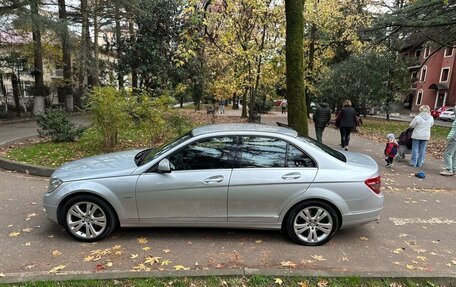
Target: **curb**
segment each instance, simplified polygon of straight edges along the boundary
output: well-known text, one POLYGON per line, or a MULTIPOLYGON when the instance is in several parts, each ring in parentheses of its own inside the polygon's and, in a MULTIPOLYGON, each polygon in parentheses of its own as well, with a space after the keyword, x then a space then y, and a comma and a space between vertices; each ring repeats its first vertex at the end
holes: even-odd
POLYGON ((6 276, 0 279, 0 283, 19 283, 39 281, 58 281, 81 280, 108 280, 121 279, 144 278, 188 277, 248 277, 257 275, 275 277, 324 277, 339 278, 348 277, 371 278, 382 278, 399 279, 403 278, 426 279, 432 280, 450 286, 456 282, 456 274, 439 273, 434 276, 429 276, 428 274, 416 273, 405 274, 398 272, 391 272, 383 271, 371 272, 367 271, 359 272, 328 271, 308 270, 262 269, 242 268, 238 269, 202 270, 176 271, 154 271, 144 272, 122 271, 111 271, 95 272, 91 271, 79 272, 63 272, 62 274, 52 275, 45 271, 41 272, 30 272, 5 274, 6 276))
MULTIPOLYGON (((1 157, 0 158, 0 168, 13 171, 24 173, 32 175, 46 177, 50 177, 55 170, 51 168, 23 163, 14 161, 1 157)), ((34 136, 30 137, 26 137, 18 139, 3 143, 0 146, 0 148, 7 146, 24 139, 36 137, 34 136)))

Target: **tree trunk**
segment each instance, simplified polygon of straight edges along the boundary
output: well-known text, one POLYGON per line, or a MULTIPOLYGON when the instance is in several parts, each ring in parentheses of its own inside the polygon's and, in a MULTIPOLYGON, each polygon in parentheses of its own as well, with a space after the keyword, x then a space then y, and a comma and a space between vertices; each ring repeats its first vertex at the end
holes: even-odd
POLYGON ((88 39, 86 31, 89 24, 88 17, 88 11, 87 0, 81 0, 81 7, 80 7, 82 18, 82 30, 80 48, 80 57, 78 71, 79 69, 78 82, 78 93, 75 95, 74 100, 76 106, 81 106, 81 98, 85 91, 86 85, 88 54, 87 47, 87 43, 85 43, 91 39, 88 39))
POLYGON ((304 0, 285 0, 286 24, 286 80, 287 90, 288 112, 288 125, 302 135, 308 135, 307 114, 307 109, 305 103, 304 82, 303 53, 304 15, 303 17, 304 0))
POLYGON ((64 79, 63 94, 65 101, 65 105, 66 111, 71 112, 74 110, 72 88, 72 79, 71 56, 71 50, 69 40, 68 24, 67 19, 66 5, 65 0, 58 0, 59 10, 59 18, 61 22, 61 40, 62 44, 63 66, 63 75, 64 79))
MULTIPOLYGON (((134 27, 134 17, 133 10, 129 4, 125 7, 129 10, 126 11, 130 14, 128 15, 129 19, 129 24, 130 42, 130 46, 133 47, 137 45, 135 45, 136 41, 136 37, 134 27)), ((133 93, 138 93, 138 78, 137 67, 132 65, 130 68, 131 68, 132 78, 132 83, 133 93)))
POLYGON ((317 33, 317 27, 315 23, 312 23, 311 27, 309 48, 308 61, 306 75, 305 91, 306 101, 307 115, 310 119, 310 111, 311 93, 309 87, 314 84, 314 79, 313 75, 315 56, 315 49, 316 51, 315 45, 317 33))
POLYGON ((123 89, 124 85, 123 72, 119 64, 119 61, 121 57, 122 53, 121 31, 120 22, 120 13, 119 0, 115 0, 115 31, 117 47, 117 59, 118 65, 117 74, 118 84, 120 89, 123 89))
POLYGON ((94 62, 93 81, 93 85, 99 85, 100 80, 99 77, 99 49, 98 44, 99 32, 98 15, 98 11, 99 7, 98 2, 100 0, 95 0, 94 3, 93 26, 94 24, 94 48, 93 46, 94 53, 94 62))
POLYGON ((16 74, 12 72, 11 77, 11 82, 12 86, 14 103, 16 112, 20 113, 20 93, 19 84, 19 80, 16 74))
POLYGON ((39 0, 33 0, 30 5, 31 9, 33 43, 34 57, 34 69, 33 73, 35 81, 34 97, 33 114, 35 115, 39 115, 44 113, 44 86, 43 71, 42 52, 41 35, 39 19, 39 0))
POLYGON ((248 117, 247 112, 247 97, 249 89, 247 88, 245 88, 245 91, 242 98, 242 111, 241 118, 246 118, 248 117))
POLYGON ((3 75, 4 74, 0 73, 0 90, 3 96, 4 96, 5 102, 5 106, 4 113, 6 117, 8 114, 8 99, 5 86, 4 84, 3 75))

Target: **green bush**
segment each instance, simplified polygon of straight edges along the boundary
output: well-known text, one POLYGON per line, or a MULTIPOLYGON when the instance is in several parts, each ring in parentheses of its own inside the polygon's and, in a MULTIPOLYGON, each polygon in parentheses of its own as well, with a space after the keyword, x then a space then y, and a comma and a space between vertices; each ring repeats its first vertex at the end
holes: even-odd
POLYGON ((170 105, 174 103, 174 99, 168 95, 163 95, 157 98, 153 98, 146 93, 139 96, 140 101, 136 103, 133 112, 134 116, 138 121, 141 128, 147 136, 152 145, 162 141, 170 134, 167 116, 170 113, 171 109, 170 105))
POLYGON ((122 92, 113 87, 94 87, 90 93, 88 100, 89 106, 92 112, 93 125, 99 133, 103 136, 105 148, 109 150, 116 146, 118 142, 118 136, 121 130, 131 126, 131 120, 129 116, 130 103, 129 101, 122 92))
POLYGON ((75 141, 79 137, 80 137, 85 128, 81 127, 77 127, 67 119, 66 114, 62 110, 58 109, 48 111, 44 114, 37 117, 38 133, 40 137, 46 137, 50 138, 54 142, 66 142, 75 141))

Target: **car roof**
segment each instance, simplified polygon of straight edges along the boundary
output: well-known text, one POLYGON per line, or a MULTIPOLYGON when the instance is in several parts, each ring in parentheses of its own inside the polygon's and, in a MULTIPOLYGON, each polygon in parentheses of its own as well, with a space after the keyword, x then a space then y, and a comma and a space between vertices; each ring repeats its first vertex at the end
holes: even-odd
POLYGON ((278 134, 287 135, 293 137, 297 137, 298 133, 294 130, 289 128, 284 127, 261 124, 245 123, 227 123, 223 124, 217 124, 209 125, 198 127, 192 130, 192 135, 195 136, 212 133, 223 132, 264 132, 278 134))

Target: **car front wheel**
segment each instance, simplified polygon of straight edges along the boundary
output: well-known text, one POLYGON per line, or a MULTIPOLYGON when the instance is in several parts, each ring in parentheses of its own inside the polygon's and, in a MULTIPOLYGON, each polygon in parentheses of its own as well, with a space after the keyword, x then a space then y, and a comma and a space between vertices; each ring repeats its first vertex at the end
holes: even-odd
POLYGON ((104 201, 94 196, 88 195, 80 195, 72 198, 66 202, 63 208, 64 224, 65 229, 74 237, 80 241, 89 242, 97 241, 111 234, 117 224, 116 217, 111 207, 104 201))
POLYGON ((338 229, 339 225, 339 219, 333 207, 326 203, 318 201, 308 201, 297 205, 291 210, 286 223, 287 232, 291 239, 297 243, 302 245, 313 246, 321 245, 329 241, 334 235, 338 229))

